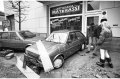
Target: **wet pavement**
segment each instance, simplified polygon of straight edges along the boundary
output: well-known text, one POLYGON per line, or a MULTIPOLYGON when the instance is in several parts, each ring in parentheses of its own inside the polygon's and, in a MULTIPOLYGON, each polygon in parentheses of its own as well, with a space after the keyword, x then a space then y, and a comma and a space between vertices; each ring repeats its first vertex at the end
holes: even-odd
MULTIPOLYGON (((87 54, 85 49, 84 51, 80 51, 74 54, 67 59, 66 59, 64 64, 61 68, 57 69, 55 69, 49 72, 50 73, 45 73, 43 69, 41 70, 40 68, 40 74, 39 74, 41 78, 120 78, 120 52, 110 52, 110 53, 114 67, 115 68, 109 68, 106 63, 106 65, 105 68, 102 68, 96 65, 96 62, 99 61, 99 53, 98 51, 98 56, 93 57, 92 54, 92 52, 88 53, 87 54)), ((7 65, 7 67, 11 67, 11 65, 15 65, 16 63, 16 59, 15 57, 9 60, 5 60, 4 58, 0 57, 1 62, 3 62, 5 68, 7 65)), ((26 78, 19 70, 19 68, 18 70, 16 66, 12 71, 17 72, 15 73, 19 75, 13 77, 12 75, 12 78, 26 78)), ((20 57, 23 57, 23 53, 17 53, 16 55, 20 57)), ((7 78, 11 77, 6 75, 5 79, 6 78, 7 78)), ((2 77, 0 78, 5 78, 1 76, 2 74, 1 72, 0 76, 2 77)))

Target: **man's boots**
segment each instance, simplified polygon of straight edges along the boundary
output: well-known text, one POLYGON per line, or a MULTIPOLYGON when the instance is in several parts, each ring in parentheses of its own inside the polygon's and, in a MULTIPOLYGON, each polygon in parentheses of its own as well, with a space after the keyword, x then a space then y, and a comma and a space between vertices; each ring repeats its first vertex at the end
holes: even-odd
POLYGON ((106 60, 108 63, 109 67, 113 68, 113 65, 111 61, 111 58, 106 58, 106 60))
POLYGON ((105 60, 100 58, 100 62, 95 63, 98 65, 99 65, 99 66, 104 68, 105 64, 105 60))

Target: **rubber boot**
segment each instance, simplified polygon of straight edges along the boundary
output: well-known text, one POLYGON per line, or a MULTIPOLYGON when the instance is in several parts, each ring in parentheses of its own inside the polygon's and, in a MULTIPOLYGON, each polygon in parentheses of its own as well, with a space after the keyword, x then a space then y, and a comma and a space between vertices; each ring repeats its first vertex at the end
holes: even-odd
POLYGON ((100 58, 100 62, 95 63, 99 66, 104 68, 105 64, 105 60, 104 60, 100 58))
POLYGON ((111 61, 111 58, 106 58, 107 63, 108 61, 108 66, 111 68, 113 68, 113 65, 111 61))

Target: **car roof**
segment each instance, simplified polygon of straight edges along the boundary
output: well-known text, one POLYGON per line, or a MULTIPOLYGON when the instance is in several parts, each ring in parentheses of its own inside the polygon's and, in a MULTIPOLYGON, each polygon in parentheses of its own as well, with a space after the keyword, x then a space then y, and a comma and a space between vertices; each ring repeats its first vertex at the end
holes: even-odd
POLYGON ((57 31, 53 31, 53 33, 66 33, 78 31, 80 30, 59 30, 57 31))

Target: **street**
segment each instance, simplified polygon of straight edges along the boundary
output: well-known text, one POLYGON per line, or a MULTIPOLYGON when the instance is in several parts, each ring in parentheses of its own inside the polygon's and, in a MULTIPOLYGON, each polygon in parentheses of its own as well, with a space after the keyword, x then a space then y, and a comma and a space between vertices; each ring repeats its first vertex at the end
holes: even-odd
MULTIPOLYGON (((84 53, 87 51, 85 49, 84 51, 80 51, 66 59, 64 64, 61 68, 52 70, 51 72, 47 73, 45 73, 43 69, 40 70, 40 74, 37 74, 42 78, 120 78, 120 61, 119 63, 120 57, 120 53, 118 52, 110 52, 110 53, 114 67, 115 68, 109 68, 106 63, 106 65, 105 68, 102 68, 96 65, 96 62, 99 61, 99 52, 98 53, 97 52, 98 56, 93 57, 92 54, 92 52, 88 53, 84 53)), ((0 78, 26 78, 24 74, 21 72, 20 71, 16 66, 17 65, 15 65, 17 61, 16 62, 16 57, 13 58, 9 60, 4 59, 6 58, 0 57, 1 68, 0 69, 2 72, 0 74, 0 78)), ((23 55, 23 53, 16 53, 17 56, 22 57, 23 55)))

